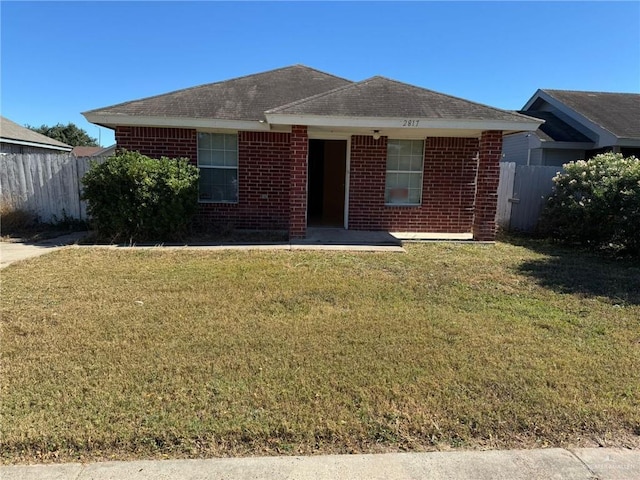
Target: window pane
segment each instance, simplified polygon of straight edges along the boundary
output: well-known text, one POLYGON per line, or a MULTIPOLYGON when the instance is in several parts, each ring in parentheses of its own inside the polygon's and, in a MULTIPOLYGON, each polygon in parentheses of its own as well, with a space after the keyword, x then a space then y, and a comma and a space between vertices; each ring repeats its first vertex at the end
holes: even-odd
POLYGON ((392 155, 398 155, 400 152, 400 145, 398 144, 399 140, 390 140, 392 139, 388 140, 387 148, 387 152, 389 156, 392 155))
POLYGON ((398 170, 401 170, 406 171, 411 170, 412 157, 408 156, 400 156, 399 159, 398 166, 398 170))
POLYGON ((398 158, 396 155, 392 155, 390 154, 387 159, 387 170, 397 170, 398 168, 398 158))
POLYGON ((224 139, 225 135, 223 134, 211 134, 212 140, 211 144, 211 148, 215 149, 224 150, 225 145, 224 144, 224 139))
POLYGON ((238 186, 237 177, 237 169, 204 168, 200 170, 200 177, 199 184, 200 192, 199 197, 201 201, 220 202, 236 202, 238 186))
POLYGON ((198 150, 198 165, 200 165, 207 166, 212 164, 211 161, 212 161, 211 156, 211 152, 207 150, 198 150))
POLYGON ((218 166, 225 166, 224 160, 225 156, 223 150, 213 150, 212 153, 212 160, 211 165, 218 166))
POLYGON ((422 179, 422 175, 418 174, 412 174, 410 180, 409 186, 412 188, 419 188, 421 187, 422 179))
POLYGON ((397 142, 399 142, 400 150, 400 154, 403 155, 411 155, 412 153, 412 141, 408 140, 401 140, 397 142))
POLYGON ((410 179, 412 175, 410 174, 405 173, 401 173, 397 175, 397 186, 400 187, 408 188, 409 186, 410 179))
POLYGON ((237 150, 237 135, 233 134, 228 134, 224 136, 225 138, 225 150, 237 150))
POLYGON ((416 204, 420 203, 420 190, 416 189, 410 189, 409 192, 408 202, 416 204))
POLYGON ((413 156, 411 159, 411 170, 414 171, 421 172, 422 170, 422 166, 423 160, 421 156, 413 156))
POLYGON ((390 188, 387 192, 387 203, 407 203, 409 190, 406 188, 390 188))
POLYGON ((237 166, 237 152, 235 151, 226 151, 224 156, 225 160, 225 166, 237 166))
POLYGON ((397 174, 393 173, 387 173, 386 178, 386 189, 398 187, 397 186, 397 174))
POLYGON ((198 148, 201 149, 210 149, 211 147, 211 135, 207 133, 203 133, 201 132, 199 133, 198 134, 198 148))

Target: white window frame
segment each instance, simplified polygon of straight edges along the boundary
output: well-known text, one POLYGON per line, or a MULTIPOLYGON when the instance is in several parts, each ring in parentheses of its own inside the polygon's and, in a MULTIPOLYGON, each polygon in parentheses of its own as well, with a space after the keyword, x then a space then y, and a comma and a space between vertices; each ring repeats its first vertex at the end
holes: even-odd
POLYGON ((387 139, 387 153, 385 173, 385 206, 393 207, 400 206, 421 206, 423 197, 423 188, 425 141, 424 139, 387 139), (409 156, 416 159, 419 155, 413 151, 414 146, 413 142, 420 142, 422 146, 420 154, 420 170, 409 169, 409 170, 397 168, 398 169, 389 169, 389 145, 394 142, 408 142, 406 141, 412 142, 412 150, 409 156), (419 198, 418 202, 390 202, 389 200, 391 187, 389 187, 388 180, 389 174, 406 174, 419 176, 419 187, 415 188, 411 187, 407 187, 407 201, 410 196, 410 190, 419 190, 419 198))
POLYGON ((238 202, 239 191, 238 180, 238 133, 214 132, 198 132, 197 143, 197 165, 199 169, 232 170, 236 170, 236 194, 234 200, 228 199, 217 200, 211 199, 200 199, 200 184, 199 187, 199 194, 198 199, 199 203, 214 203, 237 204, 238 202), (213 149, 213 138, 210 139, 211 148, 207 149, 201 147, 200 143, 201 135, 209 135, 213 137, 214 135, 233 136, 235 137, 235 150, 226 149, 226 142, 224 142, 223 152, 231 152, 235 151, 236 157, 236 166, 202 164, 200 163, 201 155, 201 151, 207 150, 211 152, 218 149, 213 149))

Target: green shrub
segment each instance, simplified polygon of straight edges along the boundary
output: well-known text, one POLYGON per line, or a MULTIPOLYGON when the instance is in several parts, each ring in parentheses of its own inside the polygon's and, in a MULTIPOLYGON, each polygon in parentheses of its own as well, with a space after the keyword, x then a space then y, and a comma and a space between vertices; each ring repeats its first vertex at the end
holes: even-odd
POLYGON ((564 243, 580 243, 594 248, 611 247, 622 248, 634 253, 640 252, 640 161, 634 157, 624 158, 621 154, 605 153, 586 161, 581 160, 564 165, 565 171, 554 177, 554 192, 548 199, 541 217, 540 228, 543 234, 564 243))
POLYGON ((198 189, 198 169, 185 159, 153 159, 136 152, 125 151, 109 158, 102 164, 94 163, 82 179, 84 187, 83 197, 88 203, 87 210, 91 218, 92 225, 99 235, 115 240, 138 241, 148 240, 161 241, 178 239, 184 234, 197 207, 198 189))

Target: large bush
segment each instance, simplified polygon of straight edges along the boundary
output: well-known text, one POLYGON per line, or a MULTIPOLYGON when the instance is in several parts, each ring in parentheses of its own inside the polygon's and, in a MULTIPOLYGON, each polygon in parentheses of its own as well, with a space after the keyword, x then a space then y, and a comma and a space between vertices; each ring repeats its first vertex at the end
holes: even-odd
POLYGON ((579 243, 597 248, 613 246, 626 249, 635 253, 640 252, 640 161, 634 157, 625 158, 620 154, 606 153, 598 155, 587 161, 576 161, 564 165, 565 171, 554 177, 555 191, 548 199, 542 214, 540 226, 543 233, 559 241, 570 243, 579 243))
POLYGON ((184 234, 197 207, 198 189, 198 169, 185 159, 172 159, 164 157, 160 159, 153 159, 136 152, 125 151, 109 158, 102 164, 94 163, 82 179, 84 187, 83 199, 88 201, 88 210, 93 228, 102 236, 114 240, 136 241, 151 240, 160 241, 177 239, 184 234))

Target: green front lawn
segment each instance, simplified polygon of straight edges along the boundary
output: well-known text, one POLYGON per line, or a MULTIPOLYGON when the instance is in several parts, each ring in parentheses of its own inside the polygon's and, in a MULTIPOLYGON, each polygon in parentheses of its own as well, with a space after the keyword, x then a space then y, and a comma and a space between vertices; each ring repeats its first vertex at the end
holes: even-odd
POLYGON ((2 271, 0 448, 5 462, 218 456, 262 454, 299 454, 459 448, 518 448, 578 445, 640 445, 640 265, 629 262, 609 260, 532 243, 524 245, 409 244, 406 254, 268 251, 252 252, 140 251, 70 248, 14 265, 2 271))

